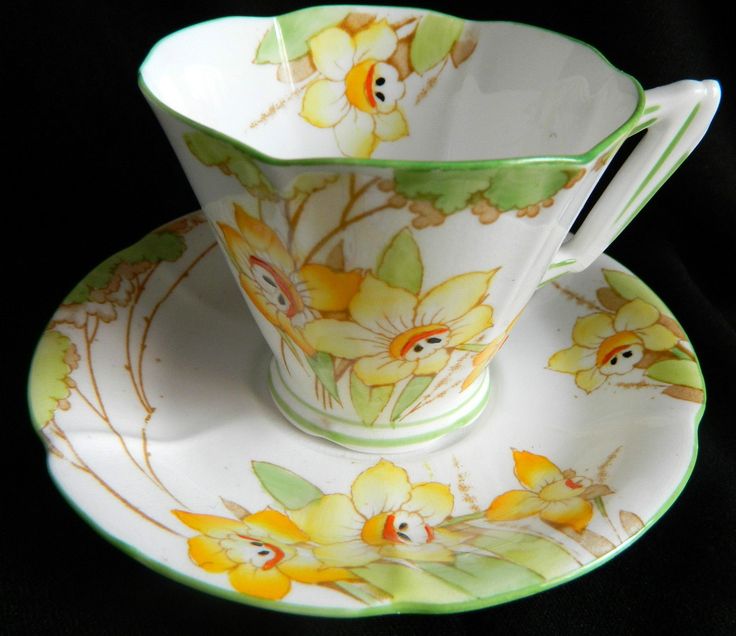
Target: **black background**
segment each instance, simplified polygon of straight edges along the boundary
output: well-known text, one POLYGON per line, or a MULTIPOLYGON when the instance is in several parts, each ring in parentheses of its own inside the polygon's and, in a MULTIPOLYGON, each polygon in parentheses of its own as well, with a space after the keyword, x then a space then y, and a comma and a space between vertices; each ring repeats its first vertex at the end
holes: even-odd
POLYGON ((108 544, 68 508, 46 474, 44 450, 31 429, 24 401, 26 376, 34 344, 60 300, 90 268, 160 224, 199 207, 163 135, 136 85, 136 70, 150 47, 161 37, 188 24, 225 15, 273 15, 305 4, 244 1, 148 4, 99 2, 30 3, 3 9, 3 132, 0 150, 5 157, 3 236, 5 280, 11 284, 3 303, 6 378, 3 385, 2 442, 3 507, 0 525, 0 632, 97 634, 301 632, 329 631, 335 634, 486 634, 666 632, 676 628, 710 634, 736 631, 735 466, 736 312, 733 264, 736 245, 736 190, 733 61, 736 56, 731 11, 696 2, 548 2, 534 9, 525 3, 484 3, 478 9, 455 2, 431 3, 431 7, 469 18, 519 20, 559 31, 591 43, 649 88, 685 78, 718 78, 725 96, 715 122, 702 144, 608 252, 653 286, 685 327, 699 355, 708 386, 708 404, 700 429, 700 454, 692 478, 673 508, 638 542, 598 570, 556 589, 496 608, 449 616, 398 616, 346 620, 301 618, 254 609, 208 596, 157 575, 108 544))

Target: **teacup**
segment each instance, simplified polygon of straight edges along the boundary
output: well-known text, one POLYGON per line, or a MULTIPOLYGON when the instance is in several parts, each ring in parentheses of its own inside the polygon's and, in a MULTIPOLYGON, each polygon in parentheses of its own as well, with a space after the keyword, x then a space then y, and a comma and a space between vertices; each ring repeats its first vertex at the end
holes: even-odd
POLYGON ((719 102, 717 81, 684 81, 644 92, 636 80, 615 68, 591 46, 549 31, 514 23, 469 21, 419 9, 328 5, 271 18, 237 17, 205 22, 170 35, 156 45, 140 69, 140 85, 160 121, 208 217, 241 291, 273 352, 269 382, 276 405, 297 428, 355 449, 385 453, 410 449, 473 423, 489 400, 488 365, 537 287, 561 274, 583 270, 610 244, 703 137, 719 102), (566 242, 568 231, 614 153, 629 136, 645 128, 648 132, 625 162, 572 239, 566 242))

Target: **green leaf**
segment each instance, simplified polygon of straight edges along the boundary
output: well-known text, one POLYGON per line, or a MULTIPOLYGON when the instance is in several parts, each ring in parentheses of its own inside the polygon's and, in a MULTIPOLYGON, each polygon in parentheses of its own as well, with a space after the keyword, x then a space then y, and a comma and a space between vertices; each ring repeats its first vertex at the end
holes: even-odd
POLYGON ((474 352, 478 353, 484 351, 488 346, 487 344, 465 343, 466 344, 461 344, 454 348, 459 350, 466 351, 474 352))
POLYGON ((658 381, 676 385, 685 386, 701 390, 704 388, 700 371, 697 363, 691 360, 677 359, 679 360, 666 360, 655 363, 648 368, 646 373, 647 377, 658 381))
POLYGON ((352 403, 356 411, 364 424, 369 426, 373 424, 390 399, 395 385, 370 387, 360 380, 353 371, 350 376, 350 394, 352 403))
POLYGON ((333 358, 325 352, 318 351, 313 356, 306 356, 307 361, 320 382, 333 398, 340 401, 339 395, 334 372, 333 358))
POLYGON ((446 215, 452 214, 469 206, 472 195, 485 190, 490 186, 490 170, 463 170, 427 171, 397 170, 394 175, 397 192, 411 199, 431 200, 435 207, 446 215))
POLYGON ((75 304, 89 301, 92 291, 106 288, 112 281, 120 264, 124 263, 131 264, 146 262, 153 264, 162 261, 175 261, 182 255, 186 248, 185 240, 179 235, 171 232, 157 232, 148 235, 140 241, 110 257, 98 266, 76 285, 64 300, 63 304, 75 304))
POLYGON ((61 401, 69 397, 70 391, 67 381, 72 371, 76 367, 77 359, 76 349, 68 337, 56 331, 51 330, 44 333, 39 342, 32 361, 29 380, 29 404, 34 426, 40 428, 49 422, 52 418, 61 401))
POLYGON ((285 199, 292 199, 300 195, 306 195, 325 188, 332 183, 336 182, 340 175, 332 173, 304 173, 295 178, 281 194, 285 199))
POLYGON ((378 278, 392 286, 402 288, 414 294, 418 294, 421 289, 423 277, 423 266, 419 248, 409 229, 405 228, 397 233, 379 259, 376 274, 378 278))
POLYGON ((434 376, 414 376, 405 386, 398 398, 392 410, 391 417, 392 422, 397 420, 402 413, 418 399, 431 383, 434 376))
POLYGON ((290 470, 268 462, 252 461, 252 467, 261 484, 270 495, 287 509, 299 509, 322 496, 322 491, 311 483, 290 470))
POLYGON ((334 6, 336 7, 316 7, 293 12, 274 19, 274 26, 270 28, 258 47, 254 61, 258 64, 270 63, 275 64, 283 63, 287 60, 294 60, 308 53, 308 40, 321 31, 329 27, 337 25, 350 13, 347 7, 334 6))
POLYGON ((492 171, 490 187, 484 192, 485 198, 495 207, 502 212, 514 209, 523 209, 529 206, 537 204, 556 195, 578 170, 565 168, 558 164, 533 165, 499 168, 492 171))
POLYGON ((624 272, 604 269, 602 274, 609 286, 621 296, 629 301, 638 298, 658 309, 664 315, 672 317, 672 314, 654 292, 635 276, 624 272))
POLYGON ((352 568, 353 572, 361 578, 391 595, 394 602, 421 603, 433 603, 440 604, 467 601, 470 597, 465 591, 427 572, 398 564, 374 563, 360 568, 352 568))
POLYGON ((483 528, 483 534, 472 541, 474 545, 497 554, 512 562, 534 571, 548 579, 556 577, 578 569, 579 563, 561 545, 539 536, 514 531, 483 528))
POLYGON ((498 558, 472 554, 462 554, 456 557, 454 566, 442 563, 425 563, 421 564, 422 569, 456 587, 467 591, 469 595, 479 598, 485 598, 534 585, 538 585, 544 582, 544 578, 538 574, 524 567, 498 558))
POLYGON ((449 55, 453 45, 459 39, 464 27, 464 21, 453 17, 431 13, 424 16, 420 21, 411 44, 410 53, 410 61, 415 71, 421 75, 438 64, 449 55))

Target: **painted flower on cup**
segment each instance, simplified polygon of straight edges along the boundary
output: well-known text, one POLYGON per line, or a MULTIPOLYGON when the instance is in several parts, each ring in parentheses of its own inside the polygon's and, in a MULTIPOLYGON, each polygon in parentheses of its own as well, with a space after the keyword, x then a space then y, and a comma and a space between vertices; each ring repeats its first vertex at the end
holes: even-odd
POLYGON ((192 513, 180 510, 171 511, 181 522, 200 533, 188 540, 190 559, 201 568, 212 573, 227 573, 232 587, 242 593, 266 599, 281 599, 290 591, 293 581, 312 584, 330 581, 354 579, 354 575, 344 569, 331 567, 317 560, 308 548, 298 546, 309 538, 284 515, 276 511, 268 509, 245 517, 242 521, 211 515, 192 513))
POLYGON ((397 48, 398 38, 385 19, 371 24, 352 35, 342 28, 334 27, 324 30, 309 41, 309 48, 314 65, 323 77, 312 82, 308 87, 304 96, 301 114, 310 124, 323 128, 333 128, 338 146, 345 155, 353 157, 370 157, 380 141, 394 141, 408 135, 408 125, 398 103, 405 93, 404 83, 399 77, 399 71, 387 61, 397 48))
POLYGON ((678 337, 663 325, 659 324, 660 312, 653 306, 639 299, 634 299, 621 306, 615 314, 601 312, 582 317, 577 320, 572 331, 573 346, 554 354, 549 360, 548 367, 556 371, 574 374, 577 386, 589 393, 598 388, 614 375, 623 375, 630 372, 643 358, 646 351, 659 352, 669 350, 678 343, 678 337))
POLYGON ((351 487, 351 496, 340 494, 323 495, 306 506, 288 513, 292 520, 313 541, 320 545, 314 549, 315 557, 326 564, 345 567, 356 567, 384 558, 397 558, 418 561, 450 562, 454 559, 450 547, 464 541, 464 535, 436 527, 452 513, 454 498, 448 486, 437 482, 411 483, 405 470, 386 460, 382 460, 358 475, 351 487))
POLYGON ((488 294, 492 278, 497 270, 458 275, 436 286, 422 296, 418 296, 405 289, 394 287, 370 275, 364 279, 357 294, 351 300, 349 309, 352 320, 318 319, 306 325, 304 333, 309 344, 316 349, 346 359, 355 361, 354 373, 368 386, 391 385, 412 376, 432 376, 442 370, 448 362, 453 348, 468 342, 492 325, 493 308, 482 303, 488 294))
POLYGON ((546 457, 525 451, 513 450, 514 464, 514 474, 525 489, 508 491, 495 498, 486 512, 486 518, 491 521, 511 521, 537 515, 543 520, 556 525, 569 527, 579 533, 583 531, 591 521, 593 514, 593 506, 589 500, 613 493, 608 487, 602 484, 595 484, 588 478, 576 475, 575 471, 569 470, 562 471, 546 457))
POLYGON ((511 322, 501 335, 494 339, 477 354, 473 358, 472 362, 473 368, 463 382, 460 390, 463 391, 472 385, 487 367, 490 362, 507 340, 510 332, 520 317, 522 312, 520 312, 511 322))
POLYGON ((218 223, 230 258, 239 273, 240 284, 248 297, 263 316, 294 342, 308 355, 313 355, 314 349, 304 338, 302 332, 303 325, 324 311, 344 311, 360 286, 363 277, 357 272, 339 272, 321 264, 307 264, 297 269, 294 260, 275 232, 262 222, 246 213, 239 205, 234 204, 234 213, 237 230, 226 223, 218 223))

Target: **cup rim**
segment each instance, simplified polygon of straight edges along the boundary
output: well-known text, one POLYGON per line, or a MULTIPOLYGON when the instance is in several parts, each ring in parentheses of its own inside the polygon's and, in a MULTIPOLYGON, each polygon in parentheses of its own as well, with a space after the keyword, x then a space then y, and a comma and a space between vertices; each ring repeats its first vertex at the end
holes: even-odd
POLYGON ((474 20, 439 11, 412 6, 339 4, 335 5, 315 5, 271 16, 224 16, 192 24, 174 31, 159 39, 151 48, 138 68, 137 79, 139 88, 149 102, 176 119, 195 129, 233 146, 238 150, 263 163, 278 167, 301 166, 340 166, 408 170, 433 170, 482 169, 551 163, 586 166, 617 141, 626 139, 639 121, 645 109, 646 98, 643 88, 637 79, 614 65, 595 47, 579 39, 554 30, 511 20, 474 20), (192 29, 208 24, 244 18, 269 21, 326 6, 368 9, 389 9, 412 10, 453 18, 480 25, 509 24, 556 35, 588 49, 613 71, 631 82, 637 93, 637 102, 631 114, 623 123, 585 152, 577 154, 541 155, 479 160, 442 160, 438 161, 420 160, 342 157, 338 156, 318 157, 280 158, 267 154, 248 144, 191 118, 161 101, 146 83, 144 77, 145 69, 155 55, 157 48, 166 41, 192 29))

